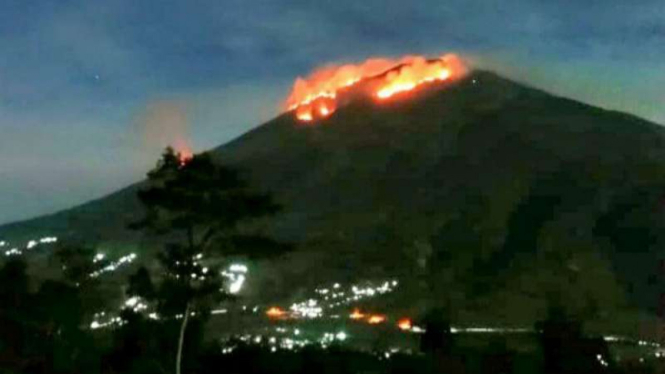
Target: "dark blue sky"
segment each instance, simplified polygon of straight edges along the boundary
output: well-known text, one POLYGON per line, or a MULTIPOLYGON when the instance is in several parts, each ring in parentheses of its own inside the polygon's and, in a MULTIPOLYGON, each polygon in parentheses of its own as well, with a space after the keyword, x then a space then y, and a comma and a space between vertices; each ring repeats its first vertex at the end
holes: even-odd
POLYGON ((324 63, 360 61, 371 55, 394 56, 417 53, 435 55, 453 51, 469 57, 478 64, 548 90, 605 107, 623 110, 665 124, 665 0, 516 0, 264 0, 3 0, 0 4, 0 223, 58 210, 100 196, 141 178, 158 156, 160 143, 145 141, 143 122, 162 107, 180 118, 174 126, 184 128, 185 119, 195 150, 202 150, 226 142, 274 115, 294 77, 324 63))

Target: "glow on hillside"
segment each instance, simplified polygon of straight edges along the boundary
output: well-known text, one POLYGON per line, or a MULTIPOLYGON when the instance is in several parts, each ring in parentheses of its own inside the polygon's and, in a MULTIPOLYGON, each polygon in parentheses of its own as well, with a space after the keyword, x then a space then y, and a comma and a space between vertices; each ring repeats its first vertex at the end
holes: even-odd
POLYGON ((349 64, 338 66, 331 65, 317 69, 306 78, 297 78, 285 105, 286 110, 294 112, 296 118, 303 122, 310 122, 330 116, 335 112, 339 105, 339 97, 365 80, 372 80, 369 92, 364 92, 376 100, 381 101, 412 91, 426 84, 445 81, 460 77, 465 74, 467 69, 459 57, 453 54, 448 54, 432 60, 422 56, 405 56, 399 59, 371 58, 359 64, 349 64))

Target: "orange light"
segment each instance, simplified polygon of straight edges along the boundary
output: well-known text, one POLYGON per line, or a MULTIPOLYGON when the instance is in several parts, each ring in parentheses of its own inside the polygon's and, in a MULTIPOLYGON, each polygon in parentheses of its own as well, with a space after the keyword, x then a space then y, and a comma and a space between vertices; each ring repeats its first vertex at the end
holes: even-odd
POLYGON ((386 317, 383 315, 371 315, 368 319, 368 323, 371 324, 378 324, 382 323, 386 321, 386 317))
POLYGON ((408 318, 403 318, 399 320, 397 325, 400 330, 406 331, 411 330, 412 326, 412 321, 408 318))
POLYGON ((280 308, 278 307, 271 307, 266 311, 266 315, 270 318, 281 318, 285 316, 286 314, 286 312, 280 308))
POLYGON ((441 66, 436 62, 432 63, 418 61, 413 64, 405 67, 401 70, 399 74, 390 79, 382 88, 377 91, 376 96, 380 99, 386 99, 403 92, 410 91, 421 85, 437 81, 444 81, 451 77, 451 73, 449 69, 441 66))
POLYGON ((189 151, 182 151, 177 154, 180 164, 180 166, 185 166, 193 157, 192 153, 189 151))
POLYGON ((359 309, 355 308, 349 317, 354 320, 358 320, 363 319, 365 318, 365 314, 361 313, 359 309))
POLYGON ((351 64, 339 66, 330 66, 314 71, 308 78, 298 78, 294 84, 285 106, 290 111, 295 110, 297 119, 308 122, 318 117, 325 118, 336 110, 339 96, 344 94, 347 90, 366 79, 371 79, 370 92, 365 92, 379 100, 384 100, 401 93, 414 90, 423 84, 447 80, 464 75, 467 69, 461 59, 452 53, 436 59, 430 59, 420 56, 405 56, 399 59, 371 58, 360 64, 351 64))

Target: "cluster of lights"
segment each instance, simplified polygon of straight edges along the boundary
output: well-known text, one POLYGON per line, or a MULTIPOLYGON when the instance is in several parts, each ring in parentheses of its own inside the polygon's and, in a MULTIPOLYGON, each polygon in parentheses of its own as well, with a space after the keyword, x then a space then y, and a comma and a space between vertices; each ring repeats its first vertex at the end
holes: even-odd
POLYGON ((349 289, 344 289, 340 283, 335 283, 330 287, 317 288, 315 291, 327 304, 327 308, 334 308, 347 305, 358 302, 365 299, 393 292, 399 284, 397 280, 388 280, 380 283, 378 286, 371 282, 365 282, 362 286, 356 285, 351 285, 349 289))
MULTIPOLYGON (((225 277, 230 278, 229 292, 234 293, 238 292, 246 278, 246 274, 248 270, 247 266, 242 264, 232 264, 229 268, 221 273, 225 277)), ((143 312, 147 314, 148 318, 159 321, 160 317, 156 312, 148 313, 149 305, 141 298, 137 296, 133 296, 124 301, 123 307, 133 310, 135 312, 143 312)), ((132 262, 136 259, 137 255, 133 253, 122 257, 116 261, 109 264, 103 268, 91 274, 90 277, 97 277, 104 273, 114 271, 119 267, 132 262)), ((192 273, 192 277, 198 280, 205 280, 205 274, 209 273, 209 268, 200 266, 198 261, 202 260, 203 254, 199 253, 192 257, 192 264, 200 269, 196 272, 192 273)), ((90 328, 96 329, 115 326, 121 321, 117 318, 113 318, 107 322, 101 322, 96 314, 96 318, 90 328)), ((106 259, 106 255, 102 253, 97 253, 93 259, 93 263, 97 263, 106 259)), ((229 313, 227 309, 213 309, 210 314, 216 315, 229 313)), ((185 314, 178 314, 173 317, 176 319, 182 319, 185 314)), ((259 307, 255 306, 252 310, 255 313, 259 311, 259 307)), ((248 306, 243 306, 241 310, 246 311, 248 306)), ((190 316, 196 316, 196 312, 191 312, 190 316)), ((104 314, 99 315, 104 317, 104 314)))
MULTIPOLYGON (((315 319, 324 317, 324 310, 335 308, 357 302, 364 299, 385 294, 394 291, 399 283, 396 279, 375 283, 369 282, 365 282, 361 285, 351 285, 347 287, 343 287, 340 283, 334 283, 328 287, 320 287, 313 290, 317 297, 312 297, 302 301, 293 303, 288 310, 275 306, 268 308, 265 313, 268 318, 274 320, 281 320, 289 318, 296 319, 315 319)), ((383 315, 372 315, 367 317, 368 323, 377 324, 385 322, 387 318, 383 315)), ((328 318, 337 319, 342 317, 338 314, 327 315, 328 318)), ((358 319, 358 316, 351 315, 351 319, 358 319)), ((401 328, 405 328, 406 324, 402 324, 401 328)))
MULTIPOLYGON (((382 281, 377 287, 370 282, 363 283, 363 286, 356 285, 352 285, 345 290, 340 283, 334 283, 329 287, 319 287, 314 290, 317 297, 309 298, 303 301, 293 303, 289 308, 289 312, 285 311, 278 307, 274 306, 267 310, 266 314, 270 319, 299 318, 303 318, 312 319, 324 317, 324 310, 335 308, 353 303, 369 298, 385 294, 394 291, 398 284, 397 280, 382 281)), ((379 321, 376 316, 371 323, 382 323, 385 319, 379 321)), ((331 315, 330 318, 339 318, 339 315, 331 315)))
POLYGON ((125 307, 130 308, 135 312, 145 311, 148 307, 148 305, 139 297, 137 295, 126 300, 124 304, 125 307))
POLYGON ((93 330, 111 327, 117 326, 121 326, 126 323, 119 316, 109 318, 104 322, 99 322, 106 317, 106 312, 95 313, 93 322, 88 326, 93 330))
POLYGON ((22 253, 22 251, 17 248, 12 248, 12 249, 5 251, 5 256, 9 257, 10 256, 21 255, 22 253))
POLYGON ((323 308, 318 305, 318 301, 315 299, 309 299, 309 300, 291 305, 290 309, 294 315, 293 316, 313 319, 314 318, 318 318, 323 316, 323 308))
MULTIPOLYGON (((278 350, 287 350, 291 351, 301 349, 308 346, 314 345, 318 345, 323 348, 327 348, 335 342, 343 342, 347 340, 349 336, 345 331, 329 332, 324 332, 320 335, 314 336, 310 338, 305 338, 299 329, 295 328, 291 330, 283 327, 278 327, 274 330, 278 333, 276 334, 257 335, 245 334, 238 339, 246 344, 257 345, 266 345, 270 347, 271 352, 275 352, 278 350)), ((229 354, 237 347, 226 345, 222 349, 222 353, 229 354)))
MULTIPOLYGON (((125 265, 132 263, 137 257, 136 253, 131 253, 131 254, 124 256, 120 258, 116 261, 110 263, 101 269, 100 269, 89 274, 90 277, 94 278, 98 277, 103 274, 108 272, 112 272, 125 265)), ((97 260, 100 261, 102 260, 97 260)))
POLYGON ((604 359, 601 354, 598 354, 596 357, 598 361, 599 361, 602 366, 607 367, 609 366, 607 362, 604 359))
POLYGON ((637 343, 640 346, 649 346, 657 348, 661 347, 660 346, 660 344, 653 342, 651 342, 643 340, 638 340, 637 343))
MULTIPOLYGON (((57 242, 57 237, 44 237, 40 239, 34 239, 30 240, 26 243, 25 250, 30 250, 41 244, 51 244, 57 242)), ((23 254, 23 250, 17 247, 4 251, 5 256, 9 257, 10 256, 17 256, 23 254)), ((9 246, 9 242, 5 241, 0 241, 0 247, 9 246)))

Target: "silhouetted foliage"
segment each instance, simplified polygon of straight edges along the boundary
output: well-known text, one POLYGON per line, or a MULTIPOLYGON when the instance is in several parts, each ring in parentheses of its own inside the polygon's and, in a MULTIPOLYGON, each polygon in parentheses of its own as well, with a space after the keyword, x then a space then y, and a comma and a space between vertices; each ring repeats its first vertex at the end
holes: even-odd
POLYGON ((153 300, 156 296, 156 291, 149 272, 146 267, 142 266, 134 273, 130 276, 128 281, 129 285, 125 293, 130 297, 134 296, 138 296, 148 301, 153 300))
POLYGON ((83 314, 82 319, 89 323, 94 313, 104 310, 112 296, 111 294, 103 290, 101 282, 99 278, 91 275, 103 268, 108 264, 108 260, 104 259, 100 259, 94 260, 96 251, 92 248, 76 244, 70 244, 66 243, 55 249, 54 258, 57 260, 62 271, 62 281, 66 283, 71 287, 76 287, 82 306, 83 314))
POLYGON ((22 259, 10 259, 0 270, 0 368, 16 372, 35 373, 94 373, 98 367, 98 353, 89 333, 82 328, 82 322, 84 311, 80 293, 77 287, 59 281, 49 280, 42 283, 36 292, 31 292, 27 274, 27 266, 22 259))
POLYGON ((182 322, 176 359, 176 372, 180 372, 181 352, 190 315, 194 314, 200 319, 210 307, 229 296, 221 292, 222 284, 217 271, 210 271, 202 262, 219 255, 245 254, 265 257, 281 253, 288 248, 280 245, 268 238, 253 233, 241 232, 239 225, 276 213, 279 209, 270 196, 251 191, 236 170, 220 165, 214 161, 209 153, 202 153, 185 160, 171 148, 167 148, 155 169, 148 173, 148 186, 138 192, 138 198, 145 208, 146 214, 142 220, 131 225, 132 228, 164 236, 168 240, 158 258, 164 271, 161 284, 155 289, 151 287, 146 269, 130 278, 130 289, 138 294, 154 294, 157 300, 159 314, 166 318, 181 318, 182 322))
POLYGON ((514 352, 511 352, 506 345, 505 339, 501 338, 494 338, 490 343, 483 358, 481 372, 489 374, 505 374, 512 373, 513 371, 514 352))
POLYGON ((568 373, 602 373, 607 372, 614 366, 606 342, 601 338, 588 338, 583 335, 581 322, 575 318, 568 315, 561 306, 554 305, 549 308, 547 319, 536 324, 536 328, 540 333, 540 338, 544 359, 544 372, 561 374, 568 373))
POLYGON ((437 308, 428 312, 423 319, 425 331, 421 338, 420 346, 422 353, 437 355, 446 355, 451 353, 453 346, 453 340, 450 321, 447 319, 447 315, 444 309, 437 308))

